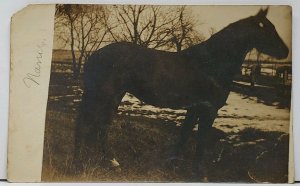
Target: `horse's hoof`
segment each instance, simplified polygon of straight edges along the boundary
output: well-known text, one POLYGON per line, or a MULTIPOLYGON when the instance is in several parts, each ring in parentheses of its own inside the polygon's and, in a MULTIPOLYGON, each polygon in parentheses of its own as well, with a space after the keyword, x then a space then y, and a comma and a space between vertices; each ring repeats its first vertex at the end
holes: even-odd
POLYGON ((111 167, 119 167, 120 165, 118 161, 114 158, 111 160, 110 159, 111 167))
POLYGON ((110 160, 109 161, 110 166, 109 164, 110 170, 111 170, 115 172, 121 172, 121 168, 119 162, 114 158, 110 160))

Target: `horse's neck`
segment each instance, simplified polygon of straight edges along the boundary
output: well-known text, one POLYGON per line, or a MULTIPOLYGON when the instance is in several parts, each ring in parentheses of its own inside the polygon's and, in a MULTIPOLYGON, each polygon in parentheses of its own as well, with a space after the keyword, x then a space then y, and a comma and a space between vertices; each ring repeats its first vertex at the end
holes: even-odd
POLYGON ((251 49, 248 44, 249 43, 249 39, 242 35, 238 35, 234 30, 228 30, 224 30, 216 34, 209 39, 203 43, 198 45, 191 49, 193 53, 197 56, 199 56, 199 60, 194 61, 196 62, 206 69, 208 74, 214 76, 218 80, 225 86, 231 82, 234 76, 239 70, 243 62, 248 51, 251 49), (199 53, 204 53, 206 56, 206 62, 203 63, 202 61, 204 57, 199 53))
MULTIPOLYGON (((217 58, 224 58, 231 59, 234 61, 227 61, 227 63, 233 63, 237 62, 235 60, 244 60, 246 53, 251 49, 249 36, 248 37, 247 33, 241 32, 242 30, 237 28, 233 29, 228 28, 223 30, 219 32, 214 35, 209 39, 206 42, 206 46, 208 51, 211 56, 215 56, 217 58)), ((223 61, 217 60, 213 62, 220 63, 220 65, 225 65, 223 61)))
POLYGON ((207 46, 208 49, 211 57, 212 57, 212 61, 211 62, 216 69, 218 74, 216 75, 225 76, 232 76, 237 73, 241 66, 249 49, 246 42, 240 41, 240 40, 216 38, 216 39, 212 38, 212 40, 208 41, 207 46))

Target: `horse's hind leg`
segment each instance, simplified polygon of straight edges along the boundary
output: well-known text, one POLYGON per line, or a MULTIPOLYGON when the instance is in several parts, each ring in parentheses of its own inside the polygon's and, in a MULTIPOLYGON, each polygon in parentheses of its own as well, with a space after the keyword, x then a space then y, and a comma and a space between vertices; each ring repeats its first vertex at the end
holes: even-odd
POLYGON ((98 107, 98 109, 96 109, 97 114, 97 118, 96 125, 94 130, 96 131, 97 135, 97 145, 96 149, 97 149, 102 152, 105 158, 111 160, 113 156, 112 150, 110 146, 108 144, 108 131, 113 119, 114 114, 115 115, 119 105, 122 99, 125 94, 125 92, 117 92, 119 93, 115 93, 112 95, 107 95, 102 98, 101 99, 101 103, 102 101, 103 105, 98 107))
POLYGON ((75 162, 77 167, 81 167, 83 163, 87 161, 89 156, 91 156, 91 152, 95 152, 95 147, 93 147, 97 142, 97 130, 95 130, 97 125, 96 126, 97 120, 97 114, 96 109, 97 111, 96 96, 97 98, 96 93, 95 91, 91 91, 85 90, 82 99, 77 120, 75 131, 75 162))
POLYGON ((84 147, 86 142, 85 137, 87 129, 91 127, 91 125, 92 121, 90 119, 96 114, 92 111, 96 110, 93 108, 97 105, 91 104, 94 102, 92 101, 95 97, 95 96, 94 92, 84 91, 79 109, 79 113, 77 119, 75 130, 75 150, 74 148, 75 155, 75 159, 78 160, 82 154, 85 149, 82 147, 84 147))
POLYGON ((123 92, 119 91, 118 93, 111 88, 107 89, 104 85, 99 88, 91 91, 85 90, 83 97, 78 120, 76 128, 76 134, 75 138, 76 142, 75 149, 75 156, 76 160, 82 160, 86 161, 88 156, 89 157, 92 155, 98 155, 98 152, 103 152, 103 155, 107 155, 109 151, 107 145, 108 128, 112 122, 112 118, 124 94, 123 92))

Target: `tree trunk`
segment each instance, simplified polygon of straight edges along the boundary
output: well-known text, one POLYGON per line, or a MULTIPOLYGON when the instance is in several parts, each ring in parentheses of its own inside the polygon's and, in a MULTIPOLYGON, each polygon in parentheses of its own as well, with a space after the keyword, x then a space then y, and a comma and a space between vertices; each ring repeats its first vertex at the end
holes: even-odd
POLYGON ((77 79, 78 77, 78 73, 77 71, 78 67, 76 62, 76 58, 74 46, 74 28, 73 30, 74 25, 73 25, 74 23, 72 18, 70 14, 67 14, 68 17, 70 21, 70 26, 71 42, 70 44, 72 57, 73 75, 74 79, 77 79))

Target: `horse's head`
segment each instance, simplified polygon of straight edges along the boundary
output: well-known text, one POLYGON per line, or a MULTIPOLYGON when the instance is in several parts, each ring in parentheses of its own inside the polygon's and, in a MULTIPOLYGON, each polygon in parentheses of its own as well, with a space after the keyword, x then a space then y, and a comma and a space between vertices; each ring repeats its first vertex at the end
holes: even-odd
POLYGON ((289 52, 288 48, 278 34, 274 26, 266 17, 266 16, 268 12, 268 8, 264 9, 261 9, 257 14, 257 15, 251 17, 251 22, 250 29, 252 37, 251 36, 251 41, 252 47, 257 49, 258 51, 279 59, 283 59, 287 57, 289 52))

